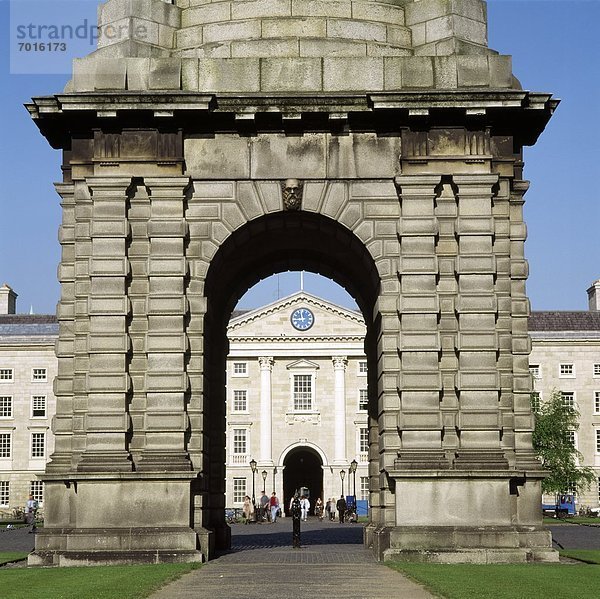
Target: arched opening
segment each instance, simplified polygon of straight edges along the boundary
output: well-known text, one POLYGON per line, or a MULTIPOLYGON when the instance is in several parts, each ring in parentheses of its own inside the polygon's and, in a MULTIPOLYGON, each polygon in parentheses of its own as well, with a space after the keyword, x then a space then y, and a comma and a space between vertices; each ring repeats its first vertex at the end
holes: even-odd
POLYGON ((318 497, 322 498, 323 490, 323 477, 322 462, 320 457, 317 452, 308 447, 299 447, 290 451, 286 456, 284 462, 283 480, 284 496, 284 505, 287 514, 289 511, 289 506, 291 499, 296 492, 302 493, 303 489, 307 489, 312 511, 315 502, 318 497))
MULTIPOLYGON (((290 270, 308 270, 328 277, 344 287, 356 300, 366 323, 365 350, 368 364, 370 396, 368 414, 370 428, 377 425, 376 375, 378 359, 376 342, 380 323, 376 308, 380 282, 374 261, 362 242, 348 229, 332 219, 316 214, 304 212, 278 212, 251 221, 234 232, 223 243, 213 258, 205 280, 204 294, 207 299, 207 310, 204 322, 204 433, 203 437, 204 477, 198 494, 203 495, 205 520, 204 525, 216 531, 216 547, 226 547, 228 543, 228 530, 224 523, 225 447, 225 369, 229 345, 226 334, 230 316, 240 297, 256 282, 275 273, 290 270)), ((310 483, 323 492, 321 461, 313 453, 305 451, 291 455, 284 471, 296 472, 297 477, 302 470, 299 460, 303 459, 320 470, 321 480, 313 473, 310 483)), ((285 474, 287 489, 302 482, 290 474, 285 474)), ((372 447, 371 455, 377 455, 376 448, 372 447)))

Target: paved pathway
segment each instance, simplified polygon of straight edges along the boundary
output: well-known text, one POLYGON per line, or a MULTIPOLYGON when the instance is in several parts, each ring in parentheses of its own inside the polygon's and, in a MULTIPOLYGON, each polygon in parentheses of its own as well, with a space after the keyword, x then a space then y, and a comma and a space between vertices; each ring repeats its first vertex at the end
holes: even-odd
POLYGON ((362 542, 362 526, 354 524, 343 525, 326 522, 302 523, 302 549, 291 549, 291 518, 274 524, 232 525, 232 551, 222 554, 199 569, 168 585, 155 594, 149 599, 304 599, 321 596, 331 599, 427 599, 434 597, 421 587, 386 566, 376 563, 370 551, 364 549, 362 542))

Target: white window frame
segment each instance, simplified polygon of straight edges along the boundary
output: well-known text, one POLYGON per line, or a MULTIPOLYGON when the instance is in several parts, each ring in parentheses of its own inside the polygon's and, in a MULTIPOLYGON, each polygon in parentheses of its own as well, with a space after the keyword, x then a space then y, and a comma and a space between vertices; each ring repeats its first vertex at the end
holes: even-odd
POLYGON ((367 360, 359 360, 357 363, 357 376, 367 376, 368 372, 367 360))
POLYGON ((8 368, 0 367, 0 383, 10 383, 14 382, 14 369, 12 368, 8 368))
POLYGON ((542 402, 542 392, 540 391, 534 390, 530 393, 533 395, 537 395, 537 402, 532 398, 531 404, 534 411, 538 410, 541 406, 542 402))
POLYGON ((302 369, 303 370, 294 370, 290 372, 290 386, 291 408, 291 413, 312 413, 316 412, 316 376, 314 371, 302 369), (296 377, 300 376, 307 377, 310 382, 310 407, 307 409, 296 409, 295 386, 296 377))
POLYGON ((569 395, 572 396, 572 403, 571 407, 575 408, 576 409, 577 408, 576 393, 573 391, 562 391, 561 389, 561 398, 563 402, 563 406, 568 404, 565 404, 565 395, 569 395))
POLYGON ((360 493, 359 498, 362 500, 369 500, 369 476, 360 476, 359 481, 360 489, 360 493))
POLYGON ((231 464, 242 464, 246 465, 248 460, 247 460, 249 445, 249 438, 250 436, 248 428, 243 426, 236 426, 231 428, 231 464), (236 451, 236 431, 244 431, 244 452, 236 451))
POLYGON ((8 400, 7 404, 9 413, 5 415, 3 415, 0 411, 0 419, 5 420, 14 418, 14 409, 13 396, 11 395, 0 395, 0 399, 4 399, 8 400))
POLYGON ((575 450, 579 449, 578 448, 578 439, 577 434, 575 430, 566 430, 567 434, 569 438, 569 440, 572 444, 575 450))
POLYGON ((568 362, 564 363, 559 363, 559 378, 576 378, 575 364, 572 362, 568 362), (570 373, 565 371, 570 367, 570 373), (565 372, 562 372, 564 368, 565 372))
POLYGON ((535 380, 540 380, 542 377, 541 365, 539 364, 530 364, 529 366, 529 370, 532 376, 535 380))
POLYGON ((47 419, 47 413, 48 409, 47 404, 47 395, 36 395, 31 395, 30 406, 30 418, 35 419, 47 419), (34 414, 35 399, 44 398, 44 413, 42 416, 34 414))
MULTIPOLYGON (((8 440, 8 455, 0 455, 0 460, 7 460, 12 459, 12 452, 13 446, 12 442, 13 438, 12 431, 0 430, 0 437, 2 438, 6 437, 8 440)), ((0 443, 0 451, 3 451, 3 447, 0 443)))
POLYGON ((232 368, 231 377, 240 378, 245 378, 249 376, 248 371, 248 361, 241 361, 237 360, 232 362, 232 368), (236 366, 243 366, 243 370, 236 372, 236 366))
POLYGON ((600 363, 594 363, 593 366, 593 377, 596 378, 600 378, 600 363))
POLYGON ((37 501, 39 506, 42 506, 44 501, 44 485, 43 481, 36 480, 34 481, 30 481, 29 490, 29 494, 33 496, 33 499, 37 501))
POLYGON ((364 412, 367 411, 368 407, 368 388, 359 388, 358 391, 358 411, 364 412), (364 393, 366 401, 365 404, 366 407, 361 407, 361 397, 363 393, 364 393))
POLYGON ((45 459, 46 457, 46 432, 42 431, 34 431, 30 433, 30 457, 32 460, 45 459))
POLYGON ((234 389, 232 392, 232 412, 237 413, 248 413, 248 390, 244 389, 234 389), (240 393, 244 395, 244 409, 238 409, 236 406, 236 400, 237 402, 236 395, 240 393))
POLYGON ((41 382, 48 382, 48 369, 44 367, 39 367, 37 368, 32 368, 31 375, 31 381, 36 383, 41 382))
POLYGON ((0 483, 0 507, 6 508, 10 506, 10 481, 2 480, 0 483))
POLYGON ((247 477, 238 477, 234 476, 232 484, 232 500, 233 504, 243 504, 244 498, 247 494, 247 477), (236 499, 236 493, 239 498, 241 496, 238 494, 242 492, 241 499, 236 499), (243 482, 243 493, 241 490, 242 484, 243 482))
POLYGON ((595 428, 595 453, 600 455, 600 428, 595 428))
POLYGON ((600 414, 600 391, 594 391, 594 414, 600 414))
POLYGON ((359 457, 359 462, 362 463, 368 462, 369 440, 369 433, 368 426, 359 426, 357 429, 357 453, 359 457), (366 436, 363 436, 363 431, 366 431, 366 436), (366 444, 362 443, 366 440, 366 444))

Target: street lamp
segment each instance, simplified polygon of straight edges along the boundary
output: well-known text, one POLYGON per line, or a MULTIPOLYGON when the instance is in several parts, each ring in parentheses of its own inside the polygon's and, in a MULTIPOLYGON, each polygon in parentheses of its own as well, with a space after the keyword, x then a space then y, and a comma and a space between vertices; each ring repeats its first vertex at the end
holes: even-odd
POLYGON ((266 493, 266 479, 268 474, 266 470, 262 470, 261 474, 263 481, 263 489, 266 493))
POLYGON ((342 498, 344 495, 344 480, 346 472, 342 469, 340 472, 341 486, 341 492, 342 498))
POLYGON ((254 510, 256 509, 255 496, 255 476, 257 469, 257 464, 256 460, 252 459, 250 462, 250 466, 252 471, 252 503, 254 510))
POLYGON ((358 464, 356 460, 354 458, 350 464, 349 471, 352 473, 353 477, 353 500, 354 508, 353 508, 356 514, 356 520, 358 516, 357 512, 356 499, 356 472, 358 464))

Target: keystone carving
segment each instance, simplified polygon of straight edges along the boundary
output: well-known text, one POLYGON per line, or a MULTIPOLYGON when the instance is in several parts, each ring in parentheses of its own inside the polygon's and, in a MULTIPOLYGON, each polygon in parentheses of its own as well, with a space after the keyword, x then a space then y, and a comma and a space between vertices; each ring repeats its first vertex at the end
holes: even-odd
POLYGON ((296 179, 287 179, 281 183, 282 189, 282 195, 284 210, 299 210, 301 207, 304 183, 296 179))

